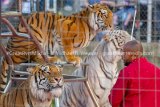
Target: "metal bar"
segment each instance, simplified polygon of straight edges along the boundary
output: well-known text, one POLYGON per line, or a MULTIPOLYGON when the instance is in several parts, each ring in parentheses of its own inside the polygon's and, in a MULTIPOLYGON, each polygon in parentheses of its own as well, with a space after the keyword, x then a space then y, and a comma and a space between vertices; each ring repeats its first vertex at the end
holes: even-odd
POLYGON ((6 59, 7 63, 9 64, 10 70, 13 70, 13 62, 9 54, 6 50, 4 46, 0 43, 0 49, 2 53, 6 59))
POLYGON ((5 12, 1 13, 1 17, 0 15, 1 18, 6 17, 16 17, 21 15, 21 13, 19 12, 11 11, 7 11, 9 12, 5 12))
POLYGON ((23 66, 37 66, 39 64, 35 63, 21 63, 18 65, 23 66))
POLYGON ((83 82, 87 80, 87 78, 77 78, 73 79, 64 79, 64 82, 83 82))
POLYGON ((96 107, 100 107, 97 101, 95 96, 94 95, 93 90, 92 90, 88 81, 88 75, 87 70, 87 66, 85 66, 83 70, 84 70, 84 76, 86 79, 86 81, 84 82, 86 86, 91 97, 96 106, 96 107))
POLYGON ((30 73, 26 71, 27 72, 23 71, 19 71, 15 70, 13 72, 16 74, 29 75, 30 75, 30 73))
POLYGON ((5 36, 4 34, 6 33, 1 33, 0 37, 8 36, 6 35, 10 36, 9 37, 17 36, 21 38, 25 38, 29 39, 29 35, 28 35, 24 33, 17 33, 17 32, 12 24, 5 18, 1 18, 2 22, 3 22, 7 25, 11 32, 10 33, 10 35, 8 35, 9 33, 7 32, 5 36), (13 36, 11 36, 11 35, 12 35, 13 36))
POLYGON ((40 1, 38 0, 36 0, 36 9, 39 13, 40 9, 40 1))
POLYGON ((0 36, 0 38, 10 37, 17 36, 20 38, 23 38, 30 39, 29 35, 24 33, 20 33, 16 32, 15 36, 12 32, 4 32, 6 33, 1 33, 0 36))
POLYGON ((60 107, 59 102, 59 98, 56 97, 55 100, 55 107, 60 107))
POLYGON ((81 76, 77 76, 73 75, 63 74, 64 77, 69 78, 76 78, 74 77, 79 78, 84 78, 81 76))
POLYGON ((133 22, 131 34, 131 41, 133 39, 133 35, 135 24, 136 17, 137 13, 137 5, 135 5, 135 9, 133 22))
MULTIPOLYGON (((64 81, 65 82, 83 82, 87 80, 88 79, 84 77, 72 76, 64 74, 63 73, 64 81)), ((22 75, 20 74, 25 75, 30 75, 30 73, 24 71, 20 71, 15 70, 13 71, 15 74, 19 74, 22 75)))
POLYGON ((18 0, 18 12, 22 12, 22 0, 18 0))
MULTIPOLYGON (((22 63, 18 65, 23 66, 35 66, 40 64, 34 63, 22 63)), ((66 62, 61 62, 63 63, 57 63, 59 64, 55 63, 52 64, 56 65, 69 66, 75 66, 72 64, 70 64, 66 62)), ((88 66, 90 64, 86 63, 81 63, 82 66, 88 66)), ((51 64, 51 63, 50 62, 50 64, 51 64)))
POLYGON ((85 77, 75 76, 71 75, 63 74, 64 82, 74 82, 72 81, 77 82, 83 82, 87 80, 87 78, 85 77))
POLYGON ((10 78, 9 82, 8 82, 6 87, 3 93, 4 93, 8 92, 9 88, 11 87, 12 81, 10 78))
POLYGON ((11 77, 12 80, 26 80, 28 78, 17 77, 19 78, 15 77, 11 77))
POLYGON ((2 52, 2 53, 6 59, 6 60, 9 65, 8 65, 10 73, 10 74, 8 78, 9 78, 9 82, 8 82, 6 87, 5 88, 4 92, 2 93, 6 93, 9 89, 12 81, 11 80, 11 75, 14 68, 13 66, 13 62, 10 55, 9 56, 9 52, 8 54, 4 46, 0 43, 0 49, 2 52))
POLYGON ((85 84, 88 90, 89 94, 90 94, 92 99, 96 106, 96 107, 100 107, 97 101, 91 88, 88 81, 85 81, 85 84))
POLYGON ((0 34, 0 38, 2 38, 13 37, 13 35, 6 35, 8 34, 4 35, 2 34, 1 36, 0 34))
MULTIPOLYGON (((75 65, 65 62, 61 62, 63 63, 57 64, 58 65, 69 66, 73 66, 75 65)), ((86 63, 82 63, 79 65, 84 66, 88 66, 90 64, 86 63)), ((54 64, 56 65, 56 63, 54 64)))
POLYGON ((7 19, 3 18, 1 18, 2 22, 4 22, 9 28, 15 37, 16 34, 17 36, 16 31, 14 27, 7 19))
POLYGON ((148 0, 148 10, 147 23, 147 43, 150 43, 151 42, 152 28, 152 0, 148 0))
POLYGON ((45 1, 44 4, 44 12, 48 11, 47 10, 47 5, 46 7, 47 1, 48 0, 43 0, 45 1))
POLYGON ((53 6, 54 4, 54 12, 57 13, 57 0, 52 0, 54 1, 53 6))

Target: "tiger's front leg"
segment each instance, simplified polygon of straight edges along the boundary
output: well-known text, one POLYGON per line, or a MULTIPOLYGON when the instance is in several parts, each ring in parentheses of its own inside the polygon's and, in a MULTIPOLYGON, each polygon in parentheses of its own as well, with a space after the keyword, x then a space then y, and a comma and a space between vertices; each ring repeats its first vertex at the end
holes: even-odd
POLYGON ((75 56, 74 53, 74 46, 72 45, 74 45, 72 41, 74 40, 65 38, 63 39, 62 40, 63 47, 64 53, 63 51, 66 60, 67 62, 72 64, 78 67, 78 65, 79 67, 81 62, 82 62, 80 57, 75 56))
MULTIPOLYGON (((56 36, 61 38, 61 43, 63 50, 64 56, 67 62, 75 65, 76 66, 80 66, 81 60, 81 58, 74 55, 74 49, 75 51, 74 45, 78 45, 82 43, 80 42, 82 42, 84 38, 83 35, 80 34, 81 31, 77 23, 72 21, 73 20, 69 20, 63 19, 65 20, 59 20, 57 25, 56 27, 56 31, 57 35, 56 36)), ((81 48, 81 46, 77 46, 77 48, 81 48)))

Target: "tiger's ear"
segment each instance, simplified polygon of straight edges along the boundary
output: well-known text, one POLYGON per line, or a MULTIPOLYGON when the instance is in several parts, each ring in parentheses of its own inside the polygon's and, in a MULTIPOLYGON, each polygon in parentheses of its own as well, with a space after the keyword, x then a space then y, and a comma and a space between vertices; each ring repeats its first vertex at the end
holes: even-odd
POLYGON ((34 74, 33 70, 34 72, 34 68, 30 67, 28 69, 27 67, 27 72, 31 73, 29 74, 34 74))
POLYGON ((55 65, 61 70, 59 71, 63 71, 63 65, 57 64, 59 65, 55 65))
POLYGON ((48 66, 50 65, 41 65, 40 68, 43 72, 49 72, 50 67, 48 66))
POLYGON ((95 6, 92 5, 88 5, 88 7, 89 11, 93 11, 93 7, 95 6))
POLYGON ((108 15, 108 11, 103 9, 100 10, 102 14, 108 15))

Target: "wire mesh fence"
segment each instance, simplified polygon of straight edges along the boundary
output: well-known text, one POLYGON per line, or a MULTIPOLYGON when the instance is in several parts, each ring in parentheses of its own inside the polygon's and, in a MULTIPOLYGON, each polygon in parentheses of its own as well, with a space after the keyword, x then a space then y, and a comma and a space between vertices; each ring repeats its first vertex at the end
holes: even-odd
MULTIPOLYGON (((122 29, 127 30, 131 35, 132 29, 133 31, 133 35, 136 39, 142 41, 143 43, 145 53, 146 52, 151 53, 153 53, 148 55, 144 55, 152 62, 158 66, 160 66, 160 43, 159 45, 160 39, 160 1, 158 0, 144 0, 145 2, 138 1, 135 5, 131 5, 130 12, 131 10, 131 18, 126 26, 124 26, 125 21, 121 19, 123 16, 122 17, 118 19, 118 23, 115 25, 115 29, 122 29), (134 21, 136 24, 133 26, 134 21), (135 20, 134 20, 134 16, 135 16, 135 20), (136 9, 136 14, 135 12, 136 9)), ((85 0, 23 0, 22 6, 22 10, 23 14, 26 18, 33 12, 38 11, 52 11, 58 14, 66 16, 73 14, 71 13, 76 13, 80 11, 84 8, 86 7, 87 1, 85 0)), ((10 10, 15 10, 17 9, 17 5, 15 1, 16 0, 4 0, 2 3, 1 12, 12 11, 10 10)), ((102 37, 100 37, 100 39, 95 38, 93 42, 86 48, 81 51, 88 51, 85 53, 92 51, 94 47, 95 48, 99 41, 102 37)), ((105 4, 109 6, 113 12, 115 14, 124 8, 123 6, 117 7, 114 5, 108 4, 106 0, 102 0, 105 4)), ((19 20, 16 18, 11 18, 9 19, 15 27, 16 29, 19 24, 19 20)), ((7 32, 9 31, 5 24, 1 23, 1 32, 7 32)), ((65 70, 67 71, 65 72, 69 72, 69 73, 73 71, 73 68, 69 68, 65 70)), ((4 44, 6 45, 7 43, 8 38, 5 40, 0 40, 4 44)), ((115 0, 115 4, 119 4, 120 3, 116 0, 115 0)), ((119 69, 122 68, 122 64, 119 64, 119 69)), ((128 14, 124 14, 124 17, 128 16, 126 15, 128 14)), ((123 9, 122 13, 125 13, 123 9)), ((101 36, 101 34, 100 34, 96 36, 101 36)), ((113 0, 110 1, 114 2, 113 0)), ((126 8, 129 9, 129 7, 126 8)), ((129 12, 128 9, 127 12, 129 12)), ((87 56, 87 54, 84 55, 87 56)))

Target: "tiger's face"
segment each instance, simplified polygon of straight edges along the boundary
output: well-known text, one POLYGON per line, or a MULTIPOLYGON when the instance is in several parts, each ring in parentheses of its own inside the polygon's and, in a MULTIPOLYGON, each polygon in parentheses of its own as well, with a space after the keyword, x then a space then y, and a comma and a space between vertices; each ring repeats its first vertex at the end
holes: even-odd
POLYGON ((59 67, 54 65, 40 65, 38 66, 37 66, 31 70, 29 70, 32 75, 30 78, 30 87, 32 95, 37 98, 43 100, 41 101, 46 100, 52 98, 53 96, 55 97, 59 97, 62 93, 63 84, 64 82, 62 74, 62 68, 59 67))
POLYGON ((113 18, 113 14, 112 12, 106 5, 102 4, 96 4, 92 5, 89 5, 88 7, 90 12, 89 19, 89 23, 91 27, 95 30, 100 30, 100 31, 108 29, 112 29, 113 27, 113 20, 112 22, 113 18))
MULTIPOLYGON (((110 52, 109 56, 110 54, 110 57, 107 57, 107 60, 110 61, 118 62, 122 57, 122 49, 125 43, 128 43, 126 42, 131 41, 131 35, 127 32, 123 30, 108 30, 105 35, 104 38, 104 39, 107 43, 109 53, 110 52)), ((133 39, 135 39, 134 37, 133 39)))

